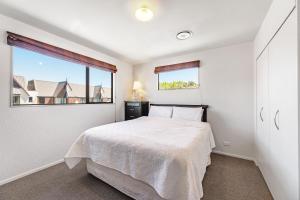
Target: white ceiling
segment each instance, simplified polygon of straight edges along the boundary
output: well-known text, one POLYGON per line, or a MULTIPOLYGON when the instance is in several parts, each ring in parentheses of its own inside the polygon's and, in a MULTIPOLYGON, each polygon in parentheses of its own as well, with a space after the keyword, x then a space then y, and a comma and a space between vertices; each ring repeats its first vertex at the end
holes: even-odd
POLYGON ((134 64, 145 62, 162 57, 180 54, 202 49, 213 48, 253 40, 256 33, 270 5, 272 0, 154 0, 53 0, 49 1, 35 0, 0 0, 0 12, 5 15, 15 18, 48 31, 70 39, 94 49, 99 50, 110 55, 118 57, 134 64), (154 12, 154 17, 152 21, 148 22, 141 22, 136 20, 134 16, 135 9, 142 3, 146 3, 154 12), (176 33, 183 30, 192 30, 193 36, 190 40, 181 41, 176 39, 176 33))

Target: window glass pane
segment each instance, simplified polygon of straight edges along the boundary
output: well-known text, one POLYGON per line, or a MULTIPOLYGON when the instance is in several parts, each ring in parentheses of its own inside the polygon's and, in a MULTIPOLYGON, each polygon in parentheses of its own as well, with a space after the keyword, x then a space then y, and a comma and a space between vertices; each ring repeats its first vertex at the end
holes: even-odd
POLYGON ((198 72, 198 68, 189 68, 191 69, 186 69, 174 71, 159 73, 159 90, 181 89, 199 88, 198 72))
POLYGON ((112 78, 112 74, 113 73, 102 70, 94 68, 90 68, 90 87, 89 91, 90 97, 90 101, 91 103, 104 102, 112 102, 112 82, 111 84, 112 78))
POLYGON ((23 49, 14 47, 13 50, 13 73, 12 100, 13 105, 40 104, 62 104, 85 103, 86 99, 86 89, 85 79, 86 67, 82 65, 69 62, 44 55, 23 49))

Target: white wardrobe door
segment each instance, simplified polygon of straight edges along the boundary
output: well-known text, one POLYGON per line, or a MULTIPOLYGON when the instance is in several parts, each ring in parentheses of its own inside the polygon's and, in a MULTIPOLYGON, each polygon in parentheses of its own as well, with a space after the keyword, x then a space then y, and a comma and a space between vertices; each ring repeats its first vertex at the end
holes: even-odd
POLYGON ((267 14, 256 38, 256 42, 257 46, 255 51, 257 56, 265 47, 287 17, 291 11, 292 11, 296 4, 296 0, 273 0, 270 8, 267 14))
POLYGON ((274 198, 279 200, 283 199, 294 200, 298 200, 298 126, 298 112, 297 69, 297 17, 295 11, 289 18, 275 37, 270 44, 269 49, 269 60, 270 82, 270 115, 271 119, 270 126, 271 133, 270 138, 270 154, 272 178, 270 188, 274 198))
POLYGON ((268 95, 269 91, 268 84, 269 84, 268 80, 268 47, 257 60, 257 98, 257 114, 256 112, 257 120, 256 118, 257 126, 256 136, 257 154, 257 161, 261 171, 268 183, 269 171, 269 140, 270 135, 269 126, 269 104, 268 99, 269 99, 268 95))

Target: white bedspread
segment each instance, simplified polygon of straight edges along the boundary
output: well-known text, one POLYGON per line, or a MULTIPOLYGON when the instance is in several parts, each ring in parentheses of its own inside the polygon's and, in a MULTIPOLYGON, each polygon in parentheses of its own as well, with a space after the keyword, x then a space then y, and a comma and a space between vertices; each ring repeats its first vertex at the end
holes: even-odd
POLYGON ((65 157, 66 164, 71 168, 78 164, 81 158, 89 158, 96 163, 119 171, 134 178, 144 182, 153 187, 162 198, 173 200, 199 200, 203 195, 202 182, 209 160, 209 156, 215 145, 211 129, 208 123, 152 117, 142 117, 137 119, 133 120, 105 125, 93 128, 86 131, 77 139, 68 152, 65 157))

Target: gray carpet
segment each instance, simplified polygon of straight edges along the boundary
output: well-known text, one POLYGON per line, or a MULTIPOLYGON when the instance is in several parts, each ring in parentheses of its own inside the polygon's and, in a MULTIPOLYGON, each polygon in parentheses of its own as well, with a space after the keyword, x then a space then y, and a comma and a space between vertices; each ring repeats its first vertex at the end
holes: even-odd
MULTIPOLYGON (((130 200, 130 198, 91 175, 87 174, 84 163, 82 163, 72 170, 68 170, 65 164, 60 164, 42 171, 10 183, 0 187, 0 200, 130 200)), ((273 199, 258 169, 253 162, 214 154, 212 156, 212 165, 208 167, 203 183, 204 191, 204 196, 203 200, 269 200, 273 199)))

